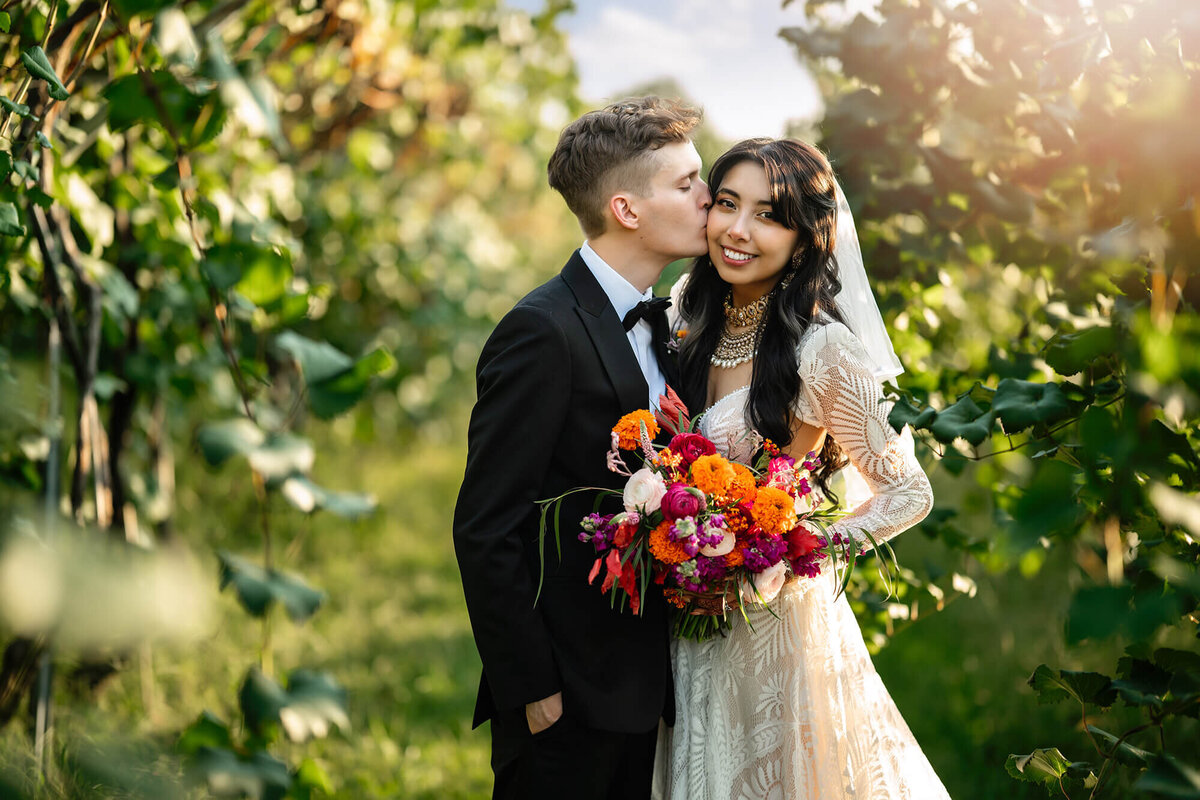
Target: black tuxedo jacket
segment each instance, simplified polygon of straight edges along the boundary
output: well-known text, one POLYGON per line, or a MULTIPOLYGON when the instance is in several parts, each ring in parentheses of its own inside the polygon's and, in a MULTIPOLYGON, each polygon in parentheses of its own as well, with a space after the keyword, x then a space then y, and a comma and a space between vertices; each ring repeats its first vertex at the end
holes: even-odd
MULTIPOLYGON (((473 724, 563 691, 564 712, 591 728, 632 733, 653 729, 661 715, 673 722, 674 711, 669 659, 667 609, 658 587, 651 583, 640 617, 611 608, 609 596, 586 581, 596 556, 593 545, 577 541, 579 519, 592 511, 596 492, 573 494, 561 506, 561 560, 555 548, 552 527, 547 534, 544 583, 537 603, 539 499, 553 498, 575 487, 622 488, 626 479, 605 468, 611 428, 623 414, 648 406, 648 386, 614 308, 577 251, 560 274, 526 296, 501 320, 483 349, 477 369, 477 399, 469 427, 467 465, 455 512, 453 534, 471 624, 484 669, 473 724)), ((674 363, 667 351, 666 315, 654 327, 655 346, 665 377, 674 384, 674 363)), ((620 510, 619 499, 601 507, 602 514, 620 510)))

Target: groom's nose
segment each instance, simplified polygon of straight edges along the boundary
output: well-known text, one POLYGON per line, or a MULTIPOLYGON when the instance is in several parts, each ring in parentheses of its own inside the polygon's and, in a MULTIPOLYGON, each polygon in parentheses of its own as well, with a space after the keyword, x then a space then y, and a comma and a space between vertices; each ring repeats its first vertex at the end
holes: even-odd
POLYGON ((707 183, 700 179, 701 193, 701 208, 707 210, 711 207, 712 201, 712 196, 707 183))

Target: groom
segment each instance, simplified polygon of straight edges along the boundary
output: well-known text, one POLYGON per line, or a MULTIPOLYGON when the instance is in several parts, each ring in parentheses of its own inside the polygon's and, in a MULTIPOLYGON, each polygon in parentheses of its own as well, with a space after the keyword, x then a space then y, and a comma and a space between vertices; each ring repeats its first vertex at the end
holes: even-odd
POLYGON ((594 492, 574 494, 561 504, 561 558, 549 532, 543 569, 539 564, 537 499, 553 498, 575 487, 623 488, 623 479, 605 469, 610 429, 623 414, 654 404, 674 372, 666 351, 667 327, 662 304, 649 305, 650 289, 670 262, 706 252, 705 215, 711 200, 691 138, 701 112, 674 102, 648 97, 628 100, 585 115, 564 129, 548 165, 549 181, 577 217, 587 239, 557 276, 528 294, 501 321, 483 349, 477 369, 477 400, 470 422, 466 471, 455 511, 454 540, 473 632, 484 668, 473 723, 491 719, 494 798, 583 798, 633 800, 648 798, 659 717, 674 718, 665 601, 654 591, 643 602, 641 616, 612 609, 609 597, 587 581, 595 549, 576 540, 577 521, 593 510, 594 492))

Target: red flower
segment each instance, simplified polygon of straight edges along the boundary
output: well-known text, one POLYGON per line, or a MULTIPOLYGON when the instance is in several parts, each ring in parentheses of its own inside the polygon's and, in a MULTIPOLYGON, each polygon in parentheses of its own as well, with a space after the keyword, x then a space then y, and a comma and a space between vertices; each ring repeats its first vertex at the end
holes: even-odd
POLYGON ((631 542, 634 534, 638 527, 637 523, 631 525, 628 521, 619 525, 611 543, 617 548, 626 548, 631 542))
POLYGON ((787 558, 793 560, 807 556, 821 546, 818 538, 805 523, 801 523, 786 534, 786 539, 788 547, 787 558))
POLYGON ((715 454, 716 450, 714 444, 702 435, 694 433, 679 433, 672 438, 669 447, 672 451, 678 453, 682 458, 685 466, 690 466, 698 457, 715 454))
POLYGON ((662 500, 660 509, 666 519, 675 520, 687 517, 693 517, 706 507, 704 496, 700 491, 681 483, 673 483, 668 489, 662 500))

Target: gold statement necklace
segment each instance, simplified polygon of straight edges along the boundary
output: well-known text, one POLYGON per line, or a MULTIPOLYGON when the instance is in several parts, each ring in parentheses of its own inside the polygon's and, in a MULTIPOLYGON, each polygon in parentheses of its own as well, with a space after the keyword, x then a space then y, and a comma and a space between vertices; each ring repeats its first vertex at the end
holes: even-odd
POLYGON ((711 365, 721 368, 732 368, 752 360, 755 356, 760 325, 771 293, 765 294, 747 306, 736 308, 732 305, 732 291, 724 300, 724 310, 725 322, 724 329, 710 360, 711 365), (740 333, 733 333, 733 328, 747 328, 740 333))
POLYGON ((750 304, 736 309, 732 304, 732 289, 726 297, 724 303, 725 327, 710 360, 711 365, 720 368, 731 368, 750 361, 755 357, 762 320, 771 297, 775 292, 784 289, 790 281, 790 274, 772 289, 750 304), (734 328, 748 328, 740 333, 733 333, 734 328))

